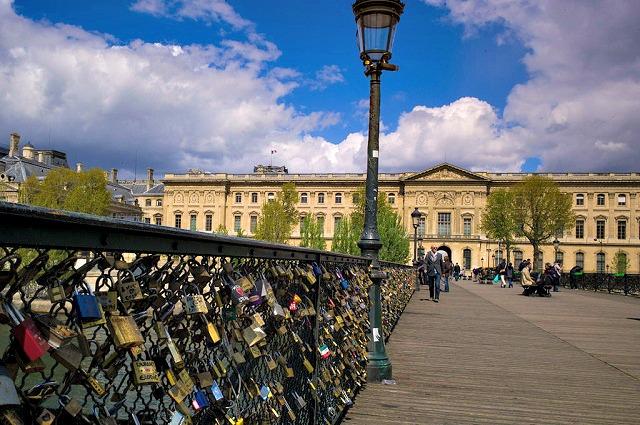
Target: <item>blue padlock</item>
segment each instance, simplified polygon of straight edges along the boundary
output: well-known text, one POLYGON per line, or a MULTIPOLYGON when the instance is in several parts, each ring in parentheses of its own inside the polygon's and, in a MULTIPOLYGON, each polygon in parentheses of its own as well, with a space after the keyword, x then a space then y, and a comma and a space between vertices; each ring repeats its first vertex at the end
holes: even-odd
POLYGON ((207 395, 205 391, 203 390, 197 390, 195 393, 192 403, 193 406, 195 410, 200 410, 210 405, 209 400, 207 395))
POLYGON ((98 320, 102 318, 102 313, 97 299, 90 289, 88 285, 86 286, 87 293, 79 293, 77 289, 74 291, 73 300, 73 304, 79 318, 83 322, 98 320))

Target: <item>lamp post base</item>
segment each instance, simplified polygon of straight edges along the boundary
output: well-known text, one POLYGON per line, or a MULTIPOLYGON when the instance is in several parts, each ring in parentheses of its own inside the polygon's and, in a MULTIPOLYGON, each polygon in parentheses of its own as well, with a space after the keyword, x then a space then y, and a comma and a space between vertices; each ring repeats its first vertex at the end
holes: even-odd
POLYGON ((392 379, 392 366, 388 358, 385 357, 383 358, 374 359, 370 358, 367 365, 367 382, 372 383, 379 383, 385 380, 392 379))

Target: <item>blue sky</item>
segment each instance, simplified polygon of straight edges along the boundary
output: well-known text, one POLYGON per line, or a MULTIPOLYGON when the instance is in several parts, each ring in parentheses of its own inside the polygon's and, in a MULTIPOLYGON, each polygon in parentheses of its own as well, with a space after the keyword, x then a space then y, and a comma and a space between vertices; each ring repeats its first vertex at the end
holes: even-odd
MULTIPOLYGON (((1 32, 0 65, 40 69, 37 83, 25 81, 33 99, 48 98, 37 114, 22 111, 0 112, 0 131, 19 131, 37 147, 50 135, 55 148, 67 151, 74 161, 123 170, 124 174, 151 166, 162 172, 199 168, 214 171, 250 171, 254 162, 266 162, 271 149, 279 150, 275 162, 287 164, 294 172, 363 170, 368 89, 356 48, 354 21, 349 1, 332 1, 114 0, 108 2, 0 0, 9 11, 0 15, 30 39, 23 41, 1 32), (64 51, 56 58, 40 38, 57 38, 64 51), (104 81, 86 75, 96 76, 96 63, 104 59, 104 81), (156 76, 157 88, 136 89, 148 83, 150 76, 156 76), (183 91, 159 90, 178 81, 183 91), (74 72, 64 73, 63 64, 74 63, 74 72), (229 85, 211 89, 221 78, 229 85), (114 97, 118 102, 104 104, 104 99, 114 97), (176 97, 184 103, 170 107, 176 97), (93 115, 87 110, 98 104, 93 115)), ((638 14, 634 3, 620 0, 618 7, 593 44, 570 40, 576 26, 600 15, 606 3, 591 8, 579 3, 582 22, 567 19, 567 10, 534 6, 522 17, 523 1, 514 0, 509 8, 496 1, 471 1, 409 0, 399 26, 393 57, 401 72, 383 74, 382 137, 383 170, 418 170, 445 160, 473 169, 488 170, 630 169, 634 163, 628 160, 635 138, 626 136, 638 129, 630 118, 638 109, 638 102, 631 99, 625 109, 601 120, 605 123, 594 132, 593 118, 586 114, 591 99, 577 79, 561 78, 563 73, 584 73, 594 99, 606 91, 614 102, 620 98, 609 89, 622 81, 631 85, 622 91, 631 94, 637 89, 631 46, 618 57, 594 58, 604 63, 586 63, 580 55, 602 49, 601 43, 616 41, 615 30, 638 14), (584 137, 598 154, 567 161, 558 160, 577 148, 584 137), (612 66, 621 72, 597 77, 599 66, 612 66), (557 31, 566 31, 568 41, 558 40, 557 31)), ((602 110, 611 110, 606 98, 602 110)))

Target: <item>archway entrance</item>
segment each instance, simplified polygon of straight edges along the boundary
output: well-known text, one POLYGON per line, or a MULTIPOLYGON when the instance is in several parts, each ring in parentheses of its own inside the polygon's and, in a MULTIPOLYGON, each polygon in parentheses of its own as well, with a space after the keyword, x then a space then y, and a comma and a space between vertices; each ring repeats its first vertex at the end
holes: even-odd
POLYGON ((446 252, 448 257, 450 261, 453 261, 452 256, 451 249, 448 247, 444 245, 438 248, 438 251, 442 251, 446 252))

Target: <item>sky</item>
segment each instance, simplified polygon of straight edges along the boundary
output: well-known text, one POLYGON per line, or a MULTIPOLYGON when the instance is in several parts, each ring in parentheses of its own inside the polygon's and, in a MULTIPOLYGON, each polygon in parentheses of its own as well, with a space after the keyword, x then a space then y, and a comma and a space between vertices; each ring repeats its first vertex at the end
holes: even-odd
MULTIPOLYGON (((351 1, 249 0, 0 0, 0 141, 15 131, 36 147, 66 151, 71 165, 81 161, 86 167, 119 168, 119 176, 143 178, 149 166, 159 174, 197 169, 214 172, 251 172, 256 164, 286 165, 291 173, 365 171, 369 84, 358 56, 351 1)), ((482 171, 638 171, 640 155, 640 2, 634 0, 408 0, 399 24, 392 60, 401 70, 382 74, 380 169, 384 172, 419 171, 445 161, 468 169, 482 171)))

